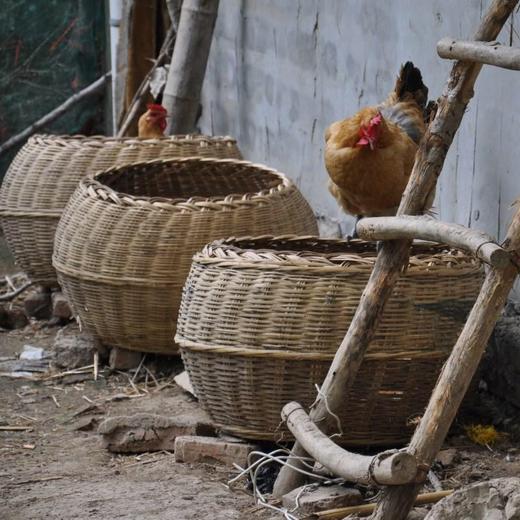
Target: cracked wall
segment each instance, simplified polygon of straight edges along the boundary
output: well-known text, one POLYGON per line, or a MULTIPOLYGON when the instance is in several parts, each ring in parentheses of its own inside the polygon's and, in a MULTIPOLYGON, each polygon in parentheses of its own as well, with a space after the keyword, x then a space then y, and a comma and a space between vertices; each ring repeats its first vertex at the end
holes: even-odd
MULTIPOLYGON (((290 176, 298 185, 321 219, 325 233, 334 234, 340 224, 342 234, 349 231, 353 221, 342 214, 325 187, 327 178, 323 163, 324 130, 332 122, 352 114, 361 107, 382 100, 392 87, 399 65, 409 59, 420 67, 432 97, 439 97, 450 70, 450 63, 438 58, 434 47, 441 37, 470 38, 489 2, 436 0, 430 2, 357 0, 248 0, 220 0, 220 8, 203 93, 203 113, 199 124, 203 132, 236 136, 246 158, 275 167, 290 176)), ((502 237, 512 215, 511 204, 520 193, 520 150, 515 139, 520 119, 519 73, 485 66, 477 83, 475 99, 471 103, 448 157, 437 193, 436 210, 442 219, 472 226, 502 237)), ((519 45, 515 18, 512 25, 508 23, 499 38, 502 43, 519 45)))

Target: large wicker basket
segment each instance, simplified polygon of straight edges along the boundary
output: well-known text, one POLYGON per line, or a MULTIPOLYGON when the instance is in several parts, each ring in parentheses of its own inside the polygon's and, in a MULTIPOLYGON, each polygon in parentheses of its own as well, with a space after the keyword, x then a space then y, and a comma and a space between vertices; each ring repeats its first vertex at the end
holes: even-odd
POLYGON ((83 326, 107 344, 142 351, 173 353, 177 351, 174 342, 175 325, 183 286, 195 252, 212 240, 233 235, 285 233, 313 234, 317 232, 316 220, 310 207, 294 184, 283 175, 269 168, 243 161, 190 158, 174 160, 161 160, 115 168, 81 181, 65 210, 57 229, 53 261, 62 288, 83 326))
POLYGON ((55 232, 61 213, 81 178, 90 173, 106 169, 112 166, 159 158, 182 157, 192 156, 241 159, 235 140, 225 137, 185 136, 174 136, 162 139, 150 139, 72 136, 37 135, 29 139, 10 165, 0 191, 0 219, 9 248, 20 266, 34 282, 50 286, 57 285, 56 274, 52 266, 52 250, 55 232))
MULTIPOLYGON (((196 255, 183 292, 176 337, 189 376, 200 401, 217 425, 224 430, 247 438, 260 439, 279 439, 280 410, 287 402, 295 400, 309 407, 316 397, 316 384, 321 384, 354 313, 375 261, 374 244, 359 241, 289 238, 277 239, 265 238, 226 240, 208 245, 196 255)), ((385 309, 384 317, 340 414, 344 432, 342 444, 392 445, 407 441, 415 418, 422 414, 440 370, 454 343, 479 290, 483 275, 480 263, 465 254, 438 245, 414 245, 407 271, 401 278, 385 309)))

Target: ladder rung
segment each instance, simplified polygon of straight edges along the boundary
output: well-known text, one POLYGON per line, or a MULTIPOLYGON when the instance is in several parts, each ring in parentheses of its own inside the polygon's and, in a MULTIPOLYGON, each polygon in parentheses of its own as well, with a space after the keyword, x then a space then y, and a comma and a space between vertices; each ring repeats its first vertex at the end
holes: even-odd
POLYGON ((457 224, 441 222, 425 216, 398 216, 396 217, 381 217, 363 218, 357 223, 356 230, 361 239, 372 240, 419 239, 448 244, 453 247, 467 250, 487 264, 499 269, 503 268, 511 262, 510 253, 495 242, 494 238, 484 232, 473 230, 457 224))
POLYGON ((437 45, 437 51, 439 56, 445 59, 468 61, 476 62, 513 70, 520 70, 520 49, 512 47, 504 46, 497 42, 489 42, 471 41, 455 40, 451 38, 442 38, 437 45))
POLYGON ((371 456, 362 455, 350 452, 337 445, 318 428, 312 421, 301 405, 295 402, 291 402, 284 406, 281 415, 288 428, 307 453, 333 473, 351 482, 362 484, 395 485, 412 483, 425 476, 421 468, 419 468, 415 457, 411 454, 404 451, 399 451, 393 454, 387 453, 371 456))

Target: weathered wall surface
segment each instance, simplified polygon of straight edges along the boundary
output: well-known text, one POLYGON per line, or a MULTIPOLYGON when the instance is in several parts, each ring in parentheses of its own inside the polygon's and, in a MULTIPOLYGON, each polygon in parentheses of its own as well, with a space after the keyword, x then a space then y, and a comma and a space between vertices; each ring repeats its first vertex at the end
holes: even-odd
MULTIPOLYGON (((434 47, 441 37, 470 38, 490 0, 395 0, 388 2, 373 0, 220 0, 220 10, 204 88, 201 130, 208 133, 235 135, 246 158, 278 168, 295 180, 317 213, 338 221, 344 234, 349 231, 352 221, 343 215, 328 192, 323 161, 324 129, 332 122, 355 112, 359 107, 381 101, 392 87, 399 65, 409 59, 420 67, 432 98, 439 96, 449 72, 450 63, 438 58, 434 47)), ((476 93, 450 152, 438 189, 436 209, 442 219, 476 227, 502 237, 512 214, 511 204, 520 193, 520 148, 517 143, 520 126, 520 73, 485 66, 477 84, 476 93)), ((508 24, 498 39, 505 44, 519 45, 516 29, 508 24)))

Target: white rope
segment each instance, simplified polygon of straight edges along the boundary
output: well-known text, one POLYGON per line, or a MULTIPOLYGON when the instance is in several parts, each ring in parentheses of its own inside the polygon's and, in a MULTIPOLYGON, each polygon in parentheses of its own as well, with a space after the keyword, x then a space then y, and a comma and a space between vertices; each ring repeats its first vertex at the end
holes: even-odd
POLYGON ((326 394, 322 392, 320 387, 318 384, 314 384, 318 394, 318 396, 310 407, 311 410, 317 403, 320 396, 323 400, 327 411, 336 421, 338 429, 338 432, 331 435, 328 437, 331 439, 335 437, 340 437, 344 434, 339 416, 332 411, 329 406, 328 402, 328 398, 326 394))
POLYGON ((259 489, 257 483, 258 473, 261 468, 273 461, 283 466, 286 466, 304 475, 320 480, 324 483, 335 483, 344 482, 344 479, 331 479, 322 475, 318 475, 294 466, 287 462, 288 459, 299 460, 312 469, 310 463, 314 463, 313 459, 309 457, 298 457, 292 456, 290 450, 284 448, 265 453, 258 451, 254 451, 249 454, 247 461, 248 465, 246 468, 242 468, 236 464, 233 465, 239 470, 239 474, 227 482, 228 488, 248 474, 253 487, 253 495, 258 505, 278 512, 287 520, 298 520, 300 519, 292 514, 299 506, 299 499, 302 494, 318 484, 316 483, 305 486, 298 494, 296 498, 296 507, 289 511, 287 508, 279 507, 269 503, 267 499, 259 489), (255 461, 251 460, 254 457, 260 457, 255 461))

